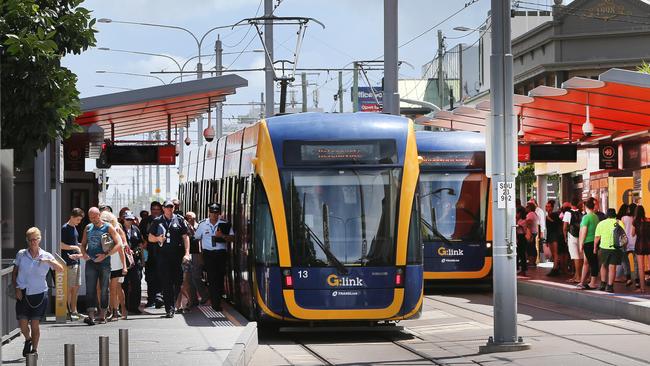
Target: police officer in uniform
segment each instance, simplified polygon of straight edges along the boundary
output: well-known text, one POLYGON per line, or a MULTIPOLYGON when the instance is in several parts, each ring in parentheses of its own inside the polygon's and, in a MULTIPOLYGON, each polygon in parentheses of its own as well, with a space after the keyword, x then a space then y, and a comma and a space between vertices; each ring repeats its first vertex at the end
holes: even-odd
POLYGON ((159 247, 157 260, 158 274, 163 295, 165 309, 167 318, 173 318, 175 311, 174 305, 182 284, 182 261, 190 261, 188 229, 185 221, 183 217, 173 213, 174 205, 172 201, 166 200, 163 205, 163 215, 153 220, 148 237, 150 242, 157 242, 159 247))
POLYGON ((154 306, 157 308, 162 308, 162 297, 160 283, 158 276, 157 262, 158 258, 159 246, 157 242, 152 242, 147 238, 153 224, 153 220, 159 217, 162 212, 162 207, 159 201, 153 201, 150 206, 151 214, 143 217, 139 225, 140 232, 146 241, 146 249, 148 254, 145 265, 145 280, 147 283, 147 292, 148 298, 145 307, 150 307, 154 306))
POLYGON ((209 215, 208 219, 201 221, 195 233, 195 238, 201 241, 201 248, 203 256, 204 265, 204 269, 207 273, 208 281, 208 288, 213 309, 216 311, 221 311, 221 299, 224 292, 224 277, 226 273, 227 259, 227 250, 226 243, 234 241, 234 233, 230 223, 220 218, 221 210, 221 206, 215 202, 208 205, 209 215))

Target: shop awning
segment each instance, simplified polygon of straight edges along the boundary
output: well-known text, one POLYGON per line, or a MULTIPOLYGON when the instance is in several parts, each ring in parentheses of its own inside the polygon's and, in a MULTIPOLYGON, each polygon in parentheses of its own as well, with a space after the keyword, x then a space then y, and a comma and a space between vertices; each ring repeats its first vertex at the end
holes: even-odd
POLYGON ((238 75, 227 75, 135 90, 84 98, 81 101, 82 115, 76 118, 76 123, 82 126, 89 126, 95 124, 104 129, 105 136, 110 137, 112 127, 115 138, 130 135, 167 129, 169 120, 172 126, 177 125, 185 126, 187 119, 191 120, 207 112, 216 102, 223 101, 227 95, 235 94, 237 88, 248 86, 248 81, 238 75))
MULTIPOLYGON (((529 96, 515 95, 514 102, 514 113, 518 120, 519 128, 523 130, 523 137, 518 138, 520 142, 574 142, 591 143, 598 140, 644 134, 650 130, 650 75, 621 69, 612 69, 599 76, 598 80, 576 77, 570 79, 562 84, 562 88, 539 86, 529 92, 529 96), (586 118, 588 108, 591 121, 594 127, 592 137, 585 137, 581 130, 586 118)), ((431 118, 420 118, 417 122, 422 124, 453 129, 475 131, 484 131, 490 114, 490 100, 479 103, 475 107, 462 106, 450 111, 435 112, 431 118)))

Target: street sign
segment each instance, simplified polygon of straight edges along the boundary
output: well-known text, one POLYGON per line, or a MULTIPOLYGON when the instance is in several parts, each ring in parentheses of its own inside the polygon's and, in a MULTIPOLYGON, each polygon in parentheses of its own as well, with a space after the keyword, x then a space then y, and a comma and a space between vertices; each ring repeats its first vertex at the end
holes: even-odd
POLYGON ((498 182, 497 199, 497 208, 501 209, 510 208, 515 208, 515 187, 514 182, 498 182))

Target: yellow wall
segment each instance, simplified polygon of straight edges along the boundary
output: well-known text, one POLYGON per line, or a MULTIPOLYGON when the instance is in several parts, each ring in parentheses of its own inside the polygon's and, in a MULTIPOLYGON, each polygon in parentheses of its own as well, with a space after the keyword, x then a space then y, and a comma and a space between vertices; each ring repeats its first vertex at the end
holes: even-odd
POLYGON ((650 207, 650 168, 646 168, 641 170, 641 202, 644 208, 650 207))
POLYGON ((632 196, 631 191, 633 188, 633 177, 623 177, 613 178, 609 177, 610 182, 609 195, 608 199, 610 208, 614 208, 617 210, 623 203, 623 199, 625 192, 629 190, 628 195, 628 204, 632 203, 632 196))

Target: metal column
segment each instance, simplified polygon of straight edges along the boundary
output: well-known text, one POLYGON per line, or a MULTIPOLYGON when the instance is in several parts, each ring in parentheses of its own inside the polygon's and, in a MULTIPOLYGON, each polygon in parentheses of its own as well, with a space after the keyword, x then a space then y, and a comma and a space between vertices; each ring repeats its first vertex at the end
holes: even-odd
MULTIPOLYGON (((274 58, 273 49, 274 51, 273 42, 273 25, 272 21, 265 21, 264 30, 264 40, 266 51, 269 54, 265 58, 265 94, 266 98, 265 103, 265 114, 266 118, 274 116, 274 83, 273 56, 274 58)), ((264 16, 268 17, 272 16, 273 8, 273 0, 264 0, 264 16)))
POLYGON ((307 75, 304 71, 302 74, 301 72, 302 101, 302 112, 307 112, 307 88, 308 84, 307 79, 307 75))
POLYGON ((353 77, 352 96, 353 112, 358 112, 358 92, 359 82, 358 84, 359 78, 359 63, 355 61, 353 64, 354 71, 353 72, 353 77))
MULTIPOLYGON (((218 140, 223 134, 223 107, 222 102, 217 102, 215 105, 215 139, 218 140)), ((222 43, 218 37, 215 43, 215 62, 216 76, 221 76, 223 67, 222 64, 222 53, 223 55, 222 43)))
POLYGON ((398 87, 398 0, 384 0, 384 88, 383 109, 384 113, 395 115, 399 115, 400 111, 398 87))
POLYGON ((487 136, 490 140, 491 159, 493 236, 493 284, 494 336, 490 337, 486 345, 480 347, 480 352, 493 352, 516 351, 530 348, 517 334, 516 252, 515 195, 515 179, 517 172, 517 138, 516 124, 513 112, 513 79, 511 45, 510 10, 510 1, 491 0, 492 52, 490 61, 492 102, 491 107, 491 123, 487 136))

